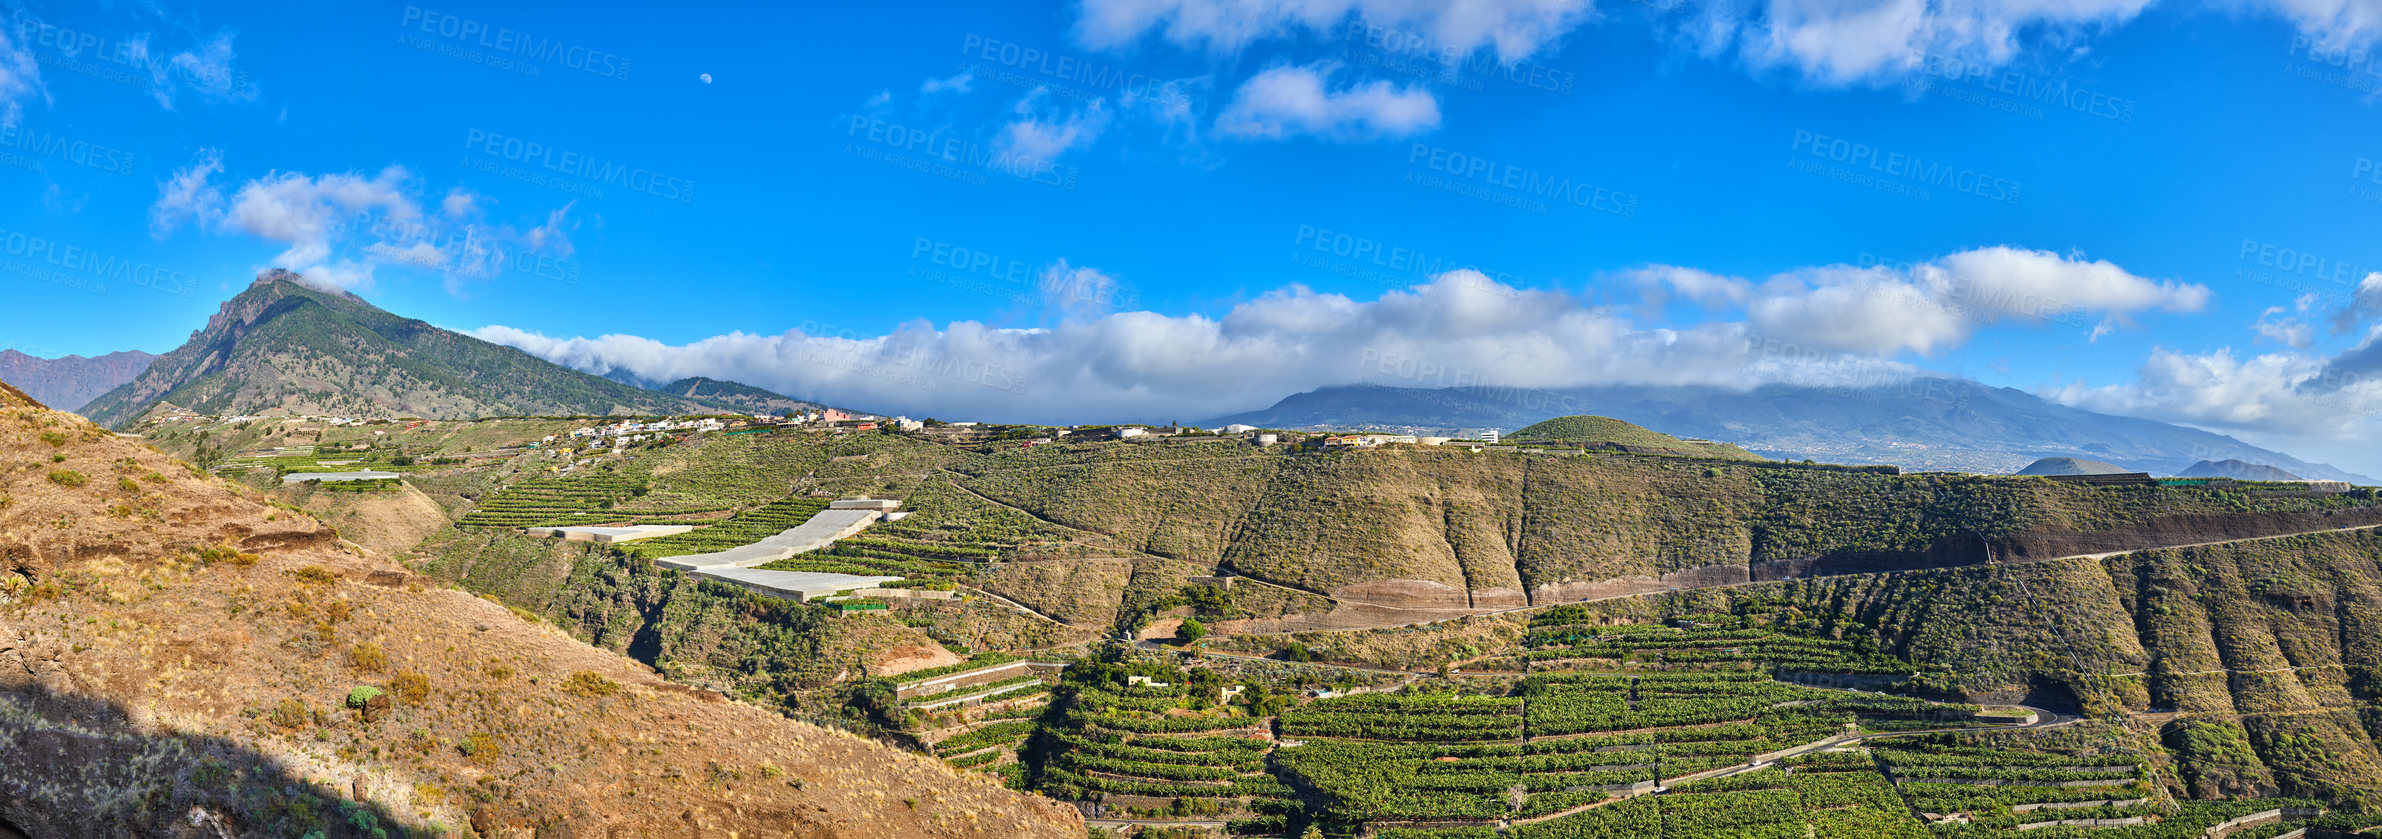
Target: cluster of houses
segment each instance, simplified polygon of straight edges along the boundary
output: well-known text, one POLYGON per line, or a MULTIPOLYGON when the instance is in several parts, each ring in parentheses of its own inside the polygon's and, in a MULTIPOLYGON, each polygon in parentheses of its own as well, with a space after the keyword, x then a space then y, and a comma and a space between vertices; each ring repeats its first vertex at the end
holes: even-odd
MULTIPOLYGON (((615 447, 668 435, 676 435, 720 431, 745 425, 743 421, 725 421, 718 418, 705 418, 680 420, 658 420, 643 422, 628 420, 613 424, 576 428, 567 435, 574 440, 585 440, 594 445, 611 440, 615 447)), ((558 441, 557 435, 550 435, 542 441, 550 444, 558 441)))
MULTIPOLYGON (((1499 442, 1498 431, 1488 430, 1476 437, 1462 438, 1384 433, 1331 435, 1261 429, 1246 424, 1233 424, 1210 430, 1186 426, 1116 425, 1043 429, 1043 435, 1017 439, 1017 444, 1026 448, 1058 442, 1150 441, 1182 437, 1237 438, 1259 446, 1285 445, 1324 449, 1376 448, 1388 444, 1461 446, 1476 449, 1499 442)), ((902 428, 953 443, 976 443, 995 438, 992 433, 971 423, 947 423, 921 430, 905 424, 902 428)))

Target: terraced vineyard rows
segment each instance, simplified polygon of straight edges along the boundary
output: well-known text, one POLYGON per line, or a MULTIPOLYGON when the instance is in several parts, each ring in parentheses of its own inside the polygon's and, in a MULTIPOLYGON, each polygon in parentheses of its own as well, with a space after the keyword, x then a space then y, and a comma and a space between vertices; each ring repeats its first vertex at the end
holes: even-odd
POLYGON ((518 482, 483 502, 456 522, 460 527, 505 528, 584 525, 612 522, 647 523, 661 521, 678 521, 687 517, 723 511, 727 506, 660 507, 634 503, 646 497, 650 486, 645 480, 622 476, 594 475, 568 478, 536 478, 518 482))
POLYGON ((1794 758, 1798 775, 1774 768, 1743 771, 1765 756, 1835 742, 1854 733, 1922 719, 1928 726, 1971 726, 1977 707, 1815 688, 1780 681, 1765 673, 1809 666, 1813 649, 1863 670, 1889 669, 1849 649, 1802 645, 1768 630, 1741 626, 1727 631, 1734 648, 1704 647, 1699 631, 1657 626, 1585 627, 1577 614, 1552 610, 1532 636, 1540 645, 1611 644, 1629 648, 1608 670, 1534 673, 1520 679, 1463 680, 1292 702, 1268 719, 1239 699, 1219 703, 1220 676, 1131 657, 1072 665, 1039 729, 1026 774, 1034 788, 1064 800, 1095 801, 1151 814, 1218 813, 1244 834, 1279 835, 1317 825, 1330 834, 1374 830, 1384 836, 1465 837, 1506 826, 1512 836, 1808 836, 1927 836, 1929 831, 1866 752, 1805 754, 1794 758), (1684 641, 1704 654, 1687 663, 1636 654, 1638 647, 1680 649, 1684 641), (1663 784, 1681 786, 1662 804, 1632 802, 1663 784))

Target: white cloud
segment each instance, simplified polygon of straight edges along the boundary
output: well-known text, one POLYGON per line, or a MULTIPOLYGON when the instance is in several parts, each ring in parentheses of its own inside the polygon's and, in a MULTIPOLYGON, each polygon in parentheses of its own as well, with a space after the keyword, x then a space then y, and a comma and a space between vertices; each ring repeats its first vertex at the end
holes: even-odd
MULTIPOLYGON (((1754 68, 1791 68, 1808 80, 1834 85, 1881 82, 1907 78, 1931 64, 1955 72, 2006 66, 2030 48, 2064 50, 2083 37, 2131 22, 2155 0, 1706 0, 1690 21, 1678 27, 1677 36, 1703 54, 1716 56, 1733 44, 1754 68)), ((2206 5, 2253 13, 2271 13, 2292 21, 2318 50, 2344 51, 2372 44, 2382 33, 2382 5, 2370 0, 2207 0, 2206 5)))
POLYGON ((1087 46, 1103 49, 1126 46, 1154 33, 1180 47, 1232 54, 1255 42, 1331 32, 1353 19, 1382 28, 1414 32, 1462 55, 1484 47, 1493 48, 1503 61, 1518 61, 1538 52, 1589 18, 1593 14, 1588 0, 1460 0, 1456 2, 1419 2, 1415 0, 1082 0, 1075 29, 1077 39, 1087 46))
POLYGON ((2344 334, 2354 332, 2360 324, 2368 320, 2382 317, 2382 272, 2372 272, 2361 280, 2352 292, 2348 304, 2335 314, 2333 329, 2336 334, 2344 334))
POLYGON ((223 196, 210 185, 210 178, 224 171, 220 151, 212 148, 202 148, 196 154, 192 165, 175 171, 168 179, 158 183, 160 196, 150 209, 151 234, 159 239, 171 233, 184 221, 194 221, 201 224, 211 223, 222 216, 223 196))
POLYGON ((575 207, 575 200, 550 212, 544 223, 522 234, 521 239, 526 246, 534 251, 549 253, 566 258, 574 254, 575 248, 567 235, 567 230, 576 225, 568 219, 569 211, 575 207))
POLYGON ((2044 397, 2090 410, 2201 426, 2288 435, 2336 438, 2370 431, 2370 418, 2382 408, 2382 381, 2333 371, 2328 360, 2295 352, 2278 352, 2238 358, 2230 347, 2195 355, 2158 347, 2138 370, 2136 382, 2095 387, 2080 382, 2045 391, 2044 397))
POLYGON ((2081 324, 2082 317, 2098 312, 2107 319, 2091 333, 2095 339, 2141 311, 2191 312, 2204 307, 2211 294, 2205 286, 2144 279, 2106 261, 2084 261, 2047 252, 1989 246, 1910 266, 1883 267, 1824 266, 1779 274, 1755 289, 1747 307, 1750 322, 1766 336, 1846 352, 1885 355, 1907 350, 1928 356, 1965 342, 1978 329, 2001 322, 2081 324))
POLYGON ((461 219, 469 217, 476 209, 480 196, 458 186, 452 189, 441 201, 441 212, 449 218, 461 219))
MULTIPOLYGON (((1787 68, 1812 81, 1832 86, 1906 79, 1930 61, 1961 67, 1993 68, 2007 64, 2031 46, 2065 51, 2082 37, 2132 21, 2155 0, 1698 0, 1693 10, 1662 22, 1692 49, 1711 57, 1734 51, 1756 69, 1787 68)), ((1547 51, 1575 29, 1597 18, 1589 0, 1471 0, 1441 4, 1411 0, 1082 0, 1074 29, 1077 41, 1092 48, 1113 50, 1154 36, 1183 49, 1235 56, 1255 43, 1301 38, 1340 39, 1349 25, 1371 27, 1373 38, 1426 44, 1426 52, 1461 57, 1486 47, 1509 64, 1547 51)), ((2295 23, 2318 49, 2341 50, 2370 44, 2382 36, 2382 4, 2369 0, 2204 0, 2205 4, 2279 15, 2295 23)))
POLYGON ((40 75, 38 63, 30 51, 15 44, 5 27, 0 27, 0 128, 14 127, 21 120, 24 101, 38 95, 47 102, 47 92, 40 75))
POLYGON ((1097 99, 1080 109, 1071 110, 1063 116, 1044 117, 1038 114, 1036 104, 1045 97, 1042 90, 1037 89, 1018 101, 1012 109, 1015 117, 1003 127, 995 141, 995 148, 1009 156, 1041 164, 1052 163, 1069 150, 1088 145, 1097 139, 1110 122, 1111 112, 1097 99))
POLYGON ((926 94, 932 94, 945 91, 951 91, 962 94, 970 92, 974 78, 972 67, 945 79, 929 78, 922 83, 920 91, 926 94))
POLYGON ((2295 318, 2286 317, 2278 320, 2274 317, 2285 312, 2284 307, 2270 307, 2264 311, 2259 319, 2251 325, 2261 339, 2276 342, 2295 349, 2305 349, 2314 342, 2313 329, 2305 322, 2295 318))
MULTIPOLYGON (((1193 418, 1260 407, 1284 395, 1325 385, 1364 382, 1420 387, 1468 385, 1545 388, 1607 383, 1746 385, 1773 379, 1813 384, 1898 382, 1914 374, 1905 364, 1827 355, 1781 356, 1759 347, 1743 324, 1719 323, 1684 329, 1646 328, 1568 294, 1507 288, 1471 270, 1444 273, 1429 284, 1363 301, 1293 286, 1235 306, 1220 318, 1128 311, 1069 319, 1045 329, 1000 329, 973 322, 907 324, 884 336, 734 333, 675 347, 631 334, 559 339, 498 325, 473 333, 590 372, 628 371, 651 380, 707 375, 871 410, 1032 421, 1193 418)), ((1061 262, 1043 272, 1047 290, 1113 287, 1113 279, 1098 271, 1061 262)))
POLYGON ((1045 267, 1038 278, 1037 289, 1043 310, 1064 317, 1078 318, 1102 315, 1121 308, 1129 308, 1139 302, 1133 291, 1108 274, 1093 268, 1071 266, 1067 260, 1061 259, 1045 267))
POLYGON ((2382 5, 2370 0, 2266 0, 2275 12, 2292 21, 2317 51, 2333 52, 2360 49, 2376 42, 2382 35, 2382 5))
MULTIPOLYGON (((325 288, 350 289, 370 287, 379 266, 394 265, 440 271, 450 292, 462 294, 468 281, 488 279, 514 258, 529 255, 562 259, 575 251, 569 237, 571 203, 548 213, 543 222, 526 230, 480 222, 479 196, 457 187, 438 200, 438 213, 426 213, 417 182, 402 166, 390 166, 369 177, 355 173, 312 174, 275 171, 243 183, 227 197, 213 178, 226 170, 220 152, 203 148, 192 163, 159 183, 159 196, 150 209, 152 234, 162 239, 187 222, 205 233, 243 234, 284 246, 267 265, 297 272, 308 282, 325 288)), ((568 266, 541 265, 547 274, 568 266)))
POLYGON ((122 43, 127 64, 148 69, 149 92, 161 107, 172 110, 178 95, 189 92, 207 101, 245 101, 255 99, 257 91, 244 72, 234 68, 236 54, 233 47, 236 31, 225 28, 193 48, 162 57, 152 51, 152 36, 148 33, 126 38, 122 43))
POLYGON ((1795 343, 1847 352, 1888 355, 1906 350, 1929 355, 1963 342, 1981 323, 1912 279, 1885 268, 1831 267, 1804 270, 1776 277, 1763 285, 1748 307, 1749 320, 1763 335, 1795 343))
POLYGON ((1244 82, 1218 119, 1217 128, 1225 134, 1244 138, 1278 139, 1301 134, 1346 141, 1405 137, 1438 127, 1440 114, 1435 97, 1421 85, 1400 87, 1383 80, 1361 82, 1334 90, 1328 84, 1339 65, 1328 61, 1302 67, 1277 67, 1261 72, 1244 82))
POLYGON ((1710 55, 1735 40, 1747 61, 1758 68, 1790 67, 1812 81, 1837 85, 1902 78, 1933 62, 1944 66, 1992 68, 2008 63, 2026 46, 2027 39, 2060 43, 2085 30, 2122 24, 2139 14, 2153 0, 1763 0, 1755 5, 1708 2, 1693 28, 1684 33, 1689 41, 1710 55))
POLYGON ((2253 331, 2263 340, 2273 341, 2295 349, 2306 349, 2315 341, 2315 330, 2305 317, 2321 299, 2318 294, 2310 293, 2302 296, 2289 308, 2279 306, 2266 308, 2252 325, 2253 331))
POLYGON ((1723 276, 1699 269, 1667 265, 1651 265, 1625 272, 1622 278, 1639 286, 1652 305, 1659 306, 1674 296, 1707 308, 1727 308, 1746 305, 1754 288, 1750 282, 1740 278, 1723 276))
POLYGON ((421 217, 421 210, 406 193, 407 171, 392 165, 370 179, 351 173, 310 176, 300 173, 272 173, 243 185, 232 197, 222 225, 265 239, 284 243, 288 248, 271 260, 272 264, 342 288, 368 288, 373 278, 372 265, 333 257, 333 244, 355 221, 376 215, 396 224, 412 224, 421 217))
POLYGON ((1761 283, 1675 266, 1649 266, 1622 274, 1640 286, 1746 315, 1680 328, 1641 324, 1626 310, 1561 292, 1510 288, 1470 269, 1442 273, 1427 284, 1367 301, 1291 286, 1236 305, 1220 318, 1134 311, 1132 293, 1108 273, 1060 260, 1040 274, 1045 306, 1064 317, 1043 329, 1002 329, 975 322, 909 323, 886 336, 734 333, 676 347, 631 335, 555 338, 494 325, 476 334, 594 373, 623 369, 653 381, 705 375, 868 409, 1014 420, 1163 419, 1232 413, 1318 386, 1364 382, 1421 387, 1473 385, 1536 388, 1615 384, 1876 386, 1899 383, 1922 373, 1891 356, 1906 351, 1939 353, 1993 323, 2037 324, 2069 312, 2116 317, 2153 309, 2191 310, 2206 302, 2205 288, 2142 279, 2107 263, 2007 248, 1984 248, 1900 268, 1829 266, 1788 271, 1761 283))

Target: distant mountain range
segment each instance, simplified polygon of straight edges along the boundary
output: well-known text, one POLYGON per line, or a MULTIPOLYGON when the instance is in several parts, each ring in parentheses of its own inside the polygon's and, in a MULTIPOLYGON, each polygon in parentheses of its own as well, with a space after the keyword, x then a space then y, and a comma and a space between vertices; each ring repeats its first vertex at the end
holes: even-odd
POLYGON ((84 405, 81 413, 104 426, 123 427, 163 401, 202 414, 227 415, 280 413, 382 418, 467 419, 490 416, 547 415, 645 415, 751 411, 750 404, 808 404, 733 383, 690 380, 675 394, 640 388, 566 368, 519 351, 388 313, 349 293, 323 290, 303 284, 297 274, 274 270, 230 300, 182 346, 157 358, 135 377, 84 405))
POLYGON ((1379 429, 1466 435, 1485 429, 1516 429, 1557 416, 1585 414, 1608 416, 1678 436, 1733 443, 1766 457, 1844 463, 1889 463, 1912 469, 2007 474, 2047 456, 2103 461, 2130 470, 2175 476, 2198 461, 2234 459, 2269 465, 2306 477, 2376 484, 2377 480, 2257 447, 2223 435, 2150 420, 2112 416, 2051 403, 2026 392, 1959 379, 1926 378, 1903 384, 1859 389, 1768 385, 1743 391, 1711 386, 1607 386, 1561 389, 1466 388, 1432 389, 1362 385, 1325 388, 1288 397, 1267 409, 1211 419, 1207 425, 1238 423, 1271 428, 1372 430, 1379 429))
POLYGON ((739 383, 692 376, 652 389, 660 392, 742 413, 757 415, 783 415, 787 413, 811 411, 824 407, 819 404, 791 398, 766 390, 739 383))
POLYGON ((90 358, 73 354, 49 360, 11 350, 0 350, 0 380, 15 386, 31 397, 52 408, 64 411, 76 411, 96 397, 128 382, 148 368, 157 356, 142 351, 121 351, 90 358))

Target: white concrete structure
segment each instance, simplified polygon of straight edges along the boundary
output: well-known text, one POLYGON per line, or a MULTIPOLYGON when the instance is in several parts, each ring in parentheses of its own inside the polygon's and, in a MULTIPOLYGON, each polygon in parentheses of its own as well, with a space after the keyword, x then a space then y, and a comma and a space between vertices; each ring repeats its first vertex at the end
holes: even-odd
POLYGON ((1244 424, 1230 424, 1222 427, 1222 433, 1231 434, 1238 434, 1245 433, 1257 430, 1256 427, 1244 424))
POLYGON ((901 581, 902 577, 863 576, 814 572, 769 571, 746 568, 719 568, 696 571, 696 576, 727 582, 762 595, 804 601, 831 596, 841 592, 870 588, 890 582, 901 581))
POLYGON ((282 478, 285 485, 314 481, 329 482, 338 482, 393 479, 402 477, 397 473, 380 471, 366 470, 362 471, 306 473, 293 473, 282 478))
POLYGON ((694 527, 690 525, 646 525, 640 526, 605 527, 557 527, 527 528, 524 533, 533 536, 559 538, 569 541, 590 541, 602 544, 616 544, 690 532, 694 527))
POLYGON ((818 549, 858 533, 883 515, 879 510, 829 509, 816 514, 802 524, 751 544, 719 552, 657 559, 656 564, 675 570, 696 571, 752 567, 818 549))
POLYGON ((872 510, 882 513, 890 513, 897 509, 901 503, 899 499, 867 498, 857 498, 841 499, 831 502, 828 509, 833 510, 872 510))

